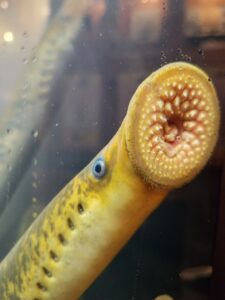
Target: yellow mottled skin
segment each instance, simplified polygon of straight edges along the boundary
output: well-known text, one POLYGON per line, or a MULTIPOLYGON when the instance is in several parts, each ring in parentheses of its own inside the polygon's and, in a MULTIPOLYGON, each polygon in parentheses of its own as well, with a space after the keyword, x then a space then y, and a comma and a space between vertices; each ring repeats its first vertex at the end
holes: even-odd
POLYGON ((192 65, 184 63, 174 63, 160 69, 147 78, 138 89, 131 101, 125 120, 116 134, 110 142, 85 169, 74 178, 52 201, 22 237, 0 265, 0 288, 1 300, 76 300, 94 280, 152 211, 157 207, 171 189, 188 181, 199 172, 208 159, 216 141, 219 122, 219 111, 216 94, 212 84, 204 73, 192 65), (101 179, 97 179, 93 174, 92 166, 100 156, 106 163, 106 173, 101 179), (182 96, 184 88, 196 91, 198 102, 202 101, 205 106, 210 107, 210 111, 205 108, 203 121, 197 118, 203 110, 201 106, 195 108, 195 103, 192 96, 182 96), (171 96, 161 94, 168 89, 174 89, 175 96, 180 97, 180 108, 177 105, 178 100, 171 96), (179 171, 184 151, 188 160, 183 163, 184 171, 179 171), (167 103, 171 103, 172 113, 167 114, 165 107, 167 103), (189 118, 188 113, 194 109, 198 111, 198 115, 189 118), (186 127, 185 122, 196 122, 194 129, 186 127), (183 110, 182 105, 187 100, 191 109, 183 110), (203 127, 203 133, 196 133, 195 128, 203 127), (151 128, 156 125, 160 128, 156 132, 151 128), (184 85, 183 90, 178 88, 181 81, 184 85), (189 133, 193 134, 193 139, 187 140, 189 133), (162 105, 158 103, 161 98, 166 102, 162 105), (154 142, 150 141, 156 136, 160 137, 154 142), (210 123, 203 122, 210 119, 210 123), (164 166, 159 163, 164 161, 164 166), (193 85, 184 87, 190 83, 193 85), (199 86, 195 87, 196 81, 199 86), (168 170, 165 165, 170 166, 168 170), (206 95, 205 99, 202 94, 206 95))

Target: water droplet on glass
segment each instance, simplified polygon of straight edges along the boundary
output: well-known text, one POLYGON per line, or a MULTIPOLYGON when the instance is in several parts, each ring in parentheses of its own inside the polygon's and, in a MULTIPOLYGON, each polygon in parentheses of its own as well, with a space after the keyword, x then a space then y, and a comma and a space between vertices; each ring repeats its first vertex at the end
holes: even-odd
POLYGON ((34 219, 38 216, 37 212, 33 212, 32 216, 34 219))
POLYGON ((198 50, 199 55, 203 55, 202 56, 204 55, 204 50, 200 48, 198 50))
POLYGON ((32 203, 37 203, 37 198, 36 197, 32 197, 32 203))
POLYGON ((37 57, 34 56, 31 61, 33 62, 31 63, 35 63, 37 61, 37 57))
POLYGON ((181 48, 178 48, 177 50, 180 57, 185 61, 191 62, 191 60, 192 60, 190 56, 186 54, 184 54, 181 48))
POLYGON ((36 138, 37 138, 39 134, 38 130, 34 130, 33 132, 32 130, 33 137, 36 138))
POLYGON ((185 58, 188 62, 192 62, 190 61, 192 60, 190 56, 186 55, 185 58))
POLYGON ((161 51, 161 57, 160 57, 162 64, 161 62, 161 66, 165 64, 167 64, 167 57, 164 51, 161 51))
POLYGON ((166 10, 166 7, 167 5, 165 1, 163 1, 162 6, 163 10, 166 10))
POLYGON ((36 182, 32 182, 32 187, 35 189, 37 189, 37 183, 36 182))

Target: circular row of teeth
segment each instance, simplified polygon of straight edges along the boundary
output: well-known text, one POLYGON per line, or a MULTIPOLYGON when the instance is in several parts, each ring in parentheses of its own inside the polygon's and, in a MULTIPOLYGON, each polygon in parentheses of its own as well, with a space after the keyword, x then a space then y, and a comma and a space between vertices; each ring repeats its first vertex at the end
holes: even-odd
POLYGON ((194 78, 188 78, 188 80, 183 80, 183 78, 171 79, 160 85, 158 100, 152 99, 151 95, 147 98, 143 107, 141 117, 139 123, 139 143, 142 155, 146 163, 151 165, 151 169, 160 167, 159 172, 171 171, 173 176, 178 176, 182 173, 187 171, 194 162, 199 160, 206 150, 207 144, 207 137, 212 134, 212 128, 208 125, 212 116, 210 104, 206 99, 210 96, 203 93, 203 88, 200 83, 196 83, 194 78), (178 119, 179 126, 175 126, 178 119), (174 169, 174 162, 176 162, 176 166, 174 169))

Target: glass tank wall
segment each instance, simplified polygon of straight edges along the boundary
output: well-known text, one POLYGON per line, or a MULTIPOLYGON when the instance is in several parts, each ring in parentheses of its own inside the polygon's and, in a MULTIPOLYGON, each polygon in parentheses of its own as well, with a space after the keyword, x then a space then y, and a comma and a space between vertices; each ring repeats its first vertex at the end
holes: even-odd
MULTIPOLYGON (((72 177, 81 170, 110 139, 117 131, 125 115, 129 101, 140 82, 155 69, 174 61, 185 61, 198 65, 209 74, 217 89, 223 117, 224 113, 225 85, 225 0, 219 0, 154 0, 89 0, 80 17, 74 16, 75 23, 67 22, 67 15, 74 12, 66 7, 68 0, 22 0, 18 1, 0 0, 0 7, 0 144, 1 176, 0 193, 0 259, 1 261, 18 239, 49 202, 72 177)), ((208 165, 192 182, 169 194, 166 200, 146 221, 112 262, 84 294, 82 300, 223 300, 225 296, 222 280, 225 270, 224 219, 224 180, 223 176, 224 152, 224 126, 222 117, 219 141, 208 165)), ((80 6, 79 1, 74 1, 74 6, 80 6)))

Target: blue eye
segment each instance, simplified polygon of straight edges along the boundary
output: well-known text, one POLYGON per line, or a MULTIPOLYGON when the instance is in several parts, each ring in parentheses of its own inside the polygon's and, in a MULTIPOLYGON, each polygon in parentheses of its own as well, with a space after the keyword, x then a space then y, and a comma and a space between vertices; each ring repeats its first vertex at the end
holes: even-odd
POLYGON ((106 171, 106 164, 104 158, 100 157, 102 158, 97 158, 92 167, 92 172, 95 178, 99 179, 103 177, 105 175, 106 171))

